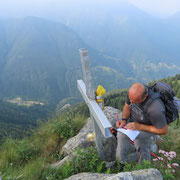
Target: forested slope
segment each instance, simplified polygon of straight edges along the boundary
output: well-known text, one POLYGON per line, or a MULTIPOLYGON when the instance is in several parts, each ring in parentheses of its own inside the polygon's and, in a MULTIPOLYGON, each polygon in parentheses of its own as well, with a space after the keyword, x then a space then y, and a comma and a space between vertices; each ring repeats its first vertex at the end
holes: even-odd
MULTIPOLYGON (((111 106, 118 109, 122 110, 122 108, 124 104, 126 98, 127 90, 129 89, 116 89, 118 90, 113 90, 109 92, 105 95, 105 100, 104 98, 105 104, 106 105, 111 106)), ((178 74, 173 77, 169 77, 165 79, 161 79, 158 81, 162 81, 170 85, 173 89, 176 95, 176 97, 180 99, 180 74, 178 74)), ((147 85, 151 86, 156 81, 153 81, 147 84, 147 85)))

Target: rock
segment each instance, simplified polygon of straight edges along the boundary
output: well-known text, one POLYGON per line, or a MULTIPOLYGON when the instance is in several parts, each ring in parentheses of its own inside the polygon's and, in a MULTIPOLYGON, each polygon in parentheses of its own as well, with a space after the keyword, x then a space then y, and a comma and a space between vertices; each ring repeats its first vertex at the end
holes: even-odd
POLYGON ((122 116, 122 115, 121 111, 112 107, 107 106, 103 109, 105 110, 103 111, 105 115, 112 125, 114 127, 115 127, 117 119, 117 114, 120 120, 122 116))
MULTIPOLYGON (((67 142, 62 148, 62 152, 64 156, 67 156, 74 152, 79 148, 85 148, 91 146, 95 146, 95 142, 91 141, 88 141, 87 136, 87 134, 91 133, 94 131, 93 128, 93 124, 90 118, 89 117, 86 124, 75 137, 70 138, 67 142)), ((116 149, 117 145, 117 141, 115 137, 114 136, 110 138, 105 139, 107 138, 102 137, 102 146, 104 154, 105 159, 102 159, 102 160, 110 162, 115 160, 116 149)), ((120 120, 122 116, 122 115, 120 111, 119 110, 112 107, 105 107, 104 112, 105 115, 112 125, 114 128, 117 120, 117 116, 116 118, 117 114, 120 120)), ((129 158, 129 162, 136 161, 137 159, 137 154, 136 154, 134 146, 132 144, 130 151, 129 158)), ((157 152, 156 138, 152 138, 150 147, 152 152, 157 152)))
MULTIPOLYGON (((115 137, 113 136, 109 138, 105 138, 101 133, 101 138, 100 136, 101 142, 102 142, 100 147, 98 148, 102 148, 101 154, 102 152, 104 153, 102 154, 101 155, 101 160, 107 161, 111 162, 109 161, 114 161, 115 159, 116 149, 117 145, 117 141, 115 137)), ((121 111, 112 107, 107 107, 109 106, 105 107, 104 112, 105 115, 113 127, 115 127, 117 120, 117 114, 120 119, 121 119, 122 115, 121 111)), ((100 131, 100 129, 98 130, 97 128, 97 131, 100 131)))
POLYGON ((156 169, 150 168, 152 169, 147 169, 135 171, 129 172, 124 172, 116 174, 108 174, 90 173, 82 173, 75 175, 72 176, 66 179, 67 180, 100 180, 145 180, 143 179, 150 180, 163 180, 163 178, 160 172, 156 169))
POLYGON ((107 174, 93 173, 81 173, 74 175, 64 180, 105 180, 109 177, 110 177, 114 176, 111 174, 107 174))
POLYGON ((112 177, 108 177, 107 180, 163 180, 163 178, 161 174, 157 169, 152 168, 150 169, 146 169, 135 171, 129 172, 119 173, 112 177))
POLYGON ((72 162, 75 156, 76 156, 76 152, 72 153, 72 154, 65 157, 61 160, 53 164, 51 164, 51 167, 54 168, 60 168, 68 162, 72 162))
MULTIPOLYGON (((71 154, 73 152, 78 148, 85 148, 91 146, 95 146, 95 142, 88 141, 87 138, 87 134, 93 132, 93 125, 91 119, 89 118, 86 125, 84 126, 76 136, 69 139, 62 149, 62 154, 63 152, 64 156, 71 154)), ((103 160, 110 161, 114 161, 115 159, 115 154, 116 150, 117 142, 114 136, 110 138, 106 138, 102 137, 102 143, 105 155, 103 156, 107 158, 105 159, 103 160)), ((104 112, 104 113, 114 128, 117 120, 116 116, 118 113, 119 119, 122 116, 120 111, 112 107, 105 107, 104 112)))
POLYGON ((91 133, 92 131, 93 133, 93 128, 91 119, 89 118, 87 121, 86 125, 83 127, 77 135, 69 139, 66 143, 62 148, 62 152, 64 156, 71 154, 73 152, 79 148, 85 148, 91 146, 95 146, 95 142, 91 141, 88 141, 87 138, 87 134, 91 133))
POLYGON ((66 157, 62 159, 62 160, 57 162, 53 164, 51 164, 51 167, 54 168, 60 168, 64 165, 65 165, 67 161, 72 161, 72 157, 71 159, 72 156, 66 156, 66 157))

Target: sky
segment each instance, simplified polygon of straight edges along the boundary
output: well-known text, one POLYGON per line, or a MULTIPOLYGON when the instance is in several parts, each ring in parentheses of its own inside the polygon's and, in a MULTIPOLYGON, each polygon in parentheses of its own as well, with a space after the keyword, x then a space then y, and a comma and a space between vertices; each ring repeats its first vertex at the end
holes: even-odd
POLYGON ((69 6, 79 5, 83 4, 85 5, 89 3, 93 4, 93 3, 98 5, 99 7, 102 3, 105 4, 112 4, 118 2, 127 2, 153 15, 163 17, 171 16, 172 15, 179 11, 180 11, 180 0, 0 0, 0 17, 12 17, 33 16, 47 16, 48 12, 50 16, 54 16, 63 9, 63 10, 69 6))
POLYGON ((172 15, 179 11, 180 11, 180 0, 129 0, 129 2, 130 2, 137 7, 155 15, 161 15, 159 16, 163 15, 167 16, 168 15, 172 15))

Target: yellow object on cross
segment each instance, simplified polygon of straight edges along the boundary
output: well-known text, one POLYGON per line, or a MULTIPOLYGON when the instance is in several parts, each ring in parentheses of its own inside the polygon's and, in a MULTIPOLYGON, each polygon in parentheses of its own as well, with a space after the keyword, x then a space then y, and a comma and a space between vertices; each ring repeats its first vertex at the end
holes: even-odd
POLYGON ((95 93, 96 95, 96 101, 100 106, 103 110, 104 108, 104 101, 103 96, 106 92, 106 90, 103 86, 99 85, 98 86, 98 87, 95 93))

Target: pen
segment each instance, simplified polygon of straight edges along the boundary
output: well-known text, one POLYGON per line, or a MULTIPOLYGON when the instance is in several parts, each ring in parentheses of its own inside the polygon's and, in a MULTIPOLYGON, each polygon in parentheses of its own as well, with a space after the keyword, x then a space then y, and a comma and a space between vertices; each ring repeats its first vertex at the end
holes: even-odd
MULTIPOLYGON (((121 125, 119 118, 118 117, 118 113, 117 115, 117 120, 120 126, 120 123, 121 125)), ((126 130, 128 129, 123 126, 122 128, 126 130)))

